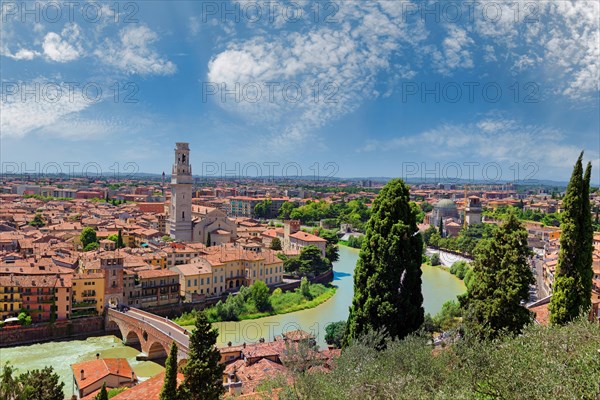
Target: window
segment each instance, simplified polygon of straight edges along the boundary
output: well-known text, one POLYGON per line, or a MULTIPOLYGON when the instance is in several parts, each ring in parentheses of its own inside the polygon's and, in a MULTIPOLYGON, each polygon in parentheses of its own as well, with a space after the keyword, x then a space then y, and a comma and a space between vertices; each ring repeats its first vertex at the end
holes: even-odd
POLYGON ((197 286, 197 279, 194 279, 194 286, 197 286))
POLYGON ((187 281, 187 285, 188 287, 191 286, 191 280, 188 279, 187 281))

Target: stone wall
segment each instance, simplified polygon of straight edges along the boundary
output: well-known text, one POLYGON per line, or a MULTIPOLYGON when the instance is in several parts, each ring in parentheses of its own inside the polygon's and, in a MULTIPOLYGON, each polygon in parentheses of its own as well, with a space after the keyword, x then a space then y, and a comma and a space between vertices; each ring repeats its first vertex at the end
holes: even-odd
POLYGON ((60 340, 67 339, 71 340, 81 338, 86 338, 92 336, 105 335, 103 317, 95 316, 65 321, 58 321, 53 324, 38 324, 25 327, 3 327, 0 331, 0 347, 5 347, 60 340))

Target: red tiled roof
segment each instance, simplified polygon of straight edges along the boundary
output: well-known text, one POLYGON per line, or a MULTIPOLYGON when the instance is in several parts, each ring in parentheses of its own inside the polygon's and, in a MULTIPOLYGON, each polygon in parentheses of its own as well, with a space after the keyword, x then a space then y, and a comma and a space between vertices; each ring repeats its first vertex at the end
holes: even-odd
POLYGON ((71 365, 72 371, 78 387, 81 389, 85 388, 93 384, 99 380, 111 375, 119 376, 131 379, 133 371, 125 358, 113 358, 111 359, 97 359, 71 365), (81 380, 81 370, 84 370, 84 378, 81 380))
MULTIPOLYGON (((159 396, 163 385, 165 373, 161 371, 161 373, 113 397, 112 400, 159 400, 159 396)), ((177 377, 178 385, 182 383, 184 379, 184 375, 178 372, 177 377)))

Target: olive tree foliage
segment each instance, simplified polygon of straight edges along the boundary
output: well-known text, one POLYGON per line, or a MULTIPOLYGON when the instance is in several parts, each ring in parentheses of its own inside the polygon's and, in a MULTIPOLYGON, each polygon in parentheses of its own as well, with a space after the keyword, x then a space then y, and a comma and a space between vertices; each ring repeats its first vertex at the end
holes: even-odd
POLYGON ((564 326, 550 326, 528 325, 520 336, 508 335, 489 341, 469 341, 462 339, 444 349, 432 350, 429 338, 411 335, 402 340, 388 341, 385 350, 376 350, 372 343, 379 340, 353 341, 335 362, 331 372, 296 373, 294 387, 280 389, 279 399, 391 399, 521 399, 526 400, 597 399, 600 395, 600 358, 598 352, 600 340, 600 326, 581 319, 564 326))

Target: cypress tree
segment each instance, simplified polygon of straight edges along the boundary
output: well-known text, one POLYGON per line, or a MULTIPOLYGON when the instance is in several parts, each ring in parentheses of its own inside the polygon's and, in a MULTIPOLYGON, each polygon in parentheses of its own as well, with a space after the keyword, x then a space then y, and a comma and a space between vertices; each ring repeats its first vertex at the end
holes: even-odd
POLYGON ((550 313, 550 319, 553 324, 564 324, 570 321, 589 310, 591 303, 591 295, 593 271, 592 269, 593 233, 591 218, 591 207, 589 199, 591 171, 591 166, 589 162, 584 175, 582 165, 583 151, 576 162, 563 202, 563 211, 561 221, 561 229, 560 248, 553 289, 552 299, 549 307, 550 313))
POLYGON ((118 231, 116 247, 119 248, 123 248, 124 246, 122 235, 122 231, 120 228, 118 231))
POLYGON ((191 334, 189 347, 188 360, 187 364, 183 367, 184 381, 179 388, 178 393, 179 398, 190 400, 218 400, 224 391, 222 374, 225 366, 219 364, 220 358, 220 352, 215 346, 218 335, 218 331, 212 328, 204 312, 200 312, 196 318, 195 329, 191 334))
POLYGON ((444 238, 443 225, 443 218, 440 214, 439 229, 439 231, 440 237, 444 238))
POLYGON ((371 331, 385 330, 391 338, 402 338, 418 329, 424 320, 423 298, 421 290, 421 267, 423 243, 416 224, 416 216, 410 204, 409 189, 401 179, 395 179, 387 183, 375 200, 370 218, 366 225, 366 234, 354 274, 354 296, 350 311, 344 343, 349 344, 351 340, 371 331))
POLYGON ((108 394, 106 387, 106 382, 103 382, 102 388, 101 388, 100 392, 96 395, 95 399, 98 400, 107 400, 109 399, 108 394))
POLYGON ((465 326, 469 334, 481 339, 494 338, 504 330, 514 333, 520 333, 523 327, 532 320, 532 314, 520 303, 527 300, 529 296, 528 291, 529 285, 535 282, 529 263, 530 251, 527 244, 528 234, 516 216, 515 212, 510 210, 506 220, 494 233, 491 239, 484 239, 477 246, 475 250, 475 259, 473 263, 473 278, 466 295, 460 298, 461 305, 465 311, 465 326))
POLYGON ((173 341, 171 347, 169 355, 165 363, 165 372, 164 383, 160 393, 159 400, 175 400, 177 393, 177 355, 178 349, 175 341, 173 341))
POLYGON ((209 232, 208 231, 206 245, 207 247, 211 247, 211 233, 209 232))

